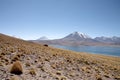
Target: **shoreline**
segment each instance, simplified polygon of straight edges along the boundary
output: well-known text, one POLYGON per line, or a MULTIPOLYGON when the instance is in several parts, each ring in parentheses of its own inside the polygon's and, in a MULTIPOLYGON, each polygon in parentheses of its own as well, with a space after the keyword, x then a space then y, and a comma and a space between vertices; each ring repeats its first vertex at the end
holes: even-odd
POLYGON ((86 48, 92 47, 92 48, 98 47, 98 48, 119 48, 119 47, 113 47, 113 46, 111 47, 111 46, 63 46, 63 45, 50 45, 51 47, 54 47, 54 48, 64 49, 64 50, 71 50, 71 51, 75 51, 75 52, 86 52, 86 53, 91 53, 91 54, 100 54, 100 55, 106 55, 107 56, 108 55, 108 56, 116 56, 116 57, 120 57, 120 55, 118 55, 118 53, 116 53, 117 55, 111 54, 111 52, 105 52, 105 51, 104 52, 99 52, 99 51, 88 51, 87 50, 85 51, 85 50, 83 51, 78 50, 80 47, 86 47, 86 48), (74 50, 70 48, 74 48, 75 47, 75 48, 78 48, 77 50, 74 50), (110 53, 110 54, 109 54, 110 53))

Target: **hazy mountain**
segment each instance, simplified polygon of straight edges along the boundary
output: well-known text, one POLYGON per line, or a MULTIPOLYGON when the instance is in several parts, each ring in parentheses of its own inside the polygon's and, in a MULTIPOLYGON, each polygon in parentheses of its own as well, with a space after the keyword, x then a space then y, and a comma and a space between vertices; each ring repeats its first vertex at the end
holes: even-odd
POLYGON ((120 41, 120 37, 115 37, 117 36, 111 37, 107 37, 101 36, 103 37, 97 37, 94 39, 102 42, 119 42, 120 41))
POLYGON ((38 39, 36 40, 50 40, 45 36, 43 36, 38 39))
POLYGON ((114 37, 106 37, 102 36, 100 37, 96 37, 95 40, 106 43, 116 44, 120 44, 120 37, 112 36, 114 37))

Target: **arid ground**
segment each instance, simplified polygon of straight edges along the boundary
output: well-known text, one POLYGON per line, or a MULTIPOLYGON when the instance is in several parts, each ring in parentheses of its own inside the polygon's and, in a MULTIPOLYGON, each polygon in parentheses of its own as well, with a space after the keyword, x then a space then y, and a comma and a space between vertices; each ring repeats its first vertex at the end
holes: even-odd
POLYGON ((0 80, 120 80, 120 57, 115 57, 102 55, 92 54, 81 52, 76 52, 65 50, 55 48, 47 46, 42 45, 35 43, 26 41, 8 36, 1 34, 0 35, 0 80))

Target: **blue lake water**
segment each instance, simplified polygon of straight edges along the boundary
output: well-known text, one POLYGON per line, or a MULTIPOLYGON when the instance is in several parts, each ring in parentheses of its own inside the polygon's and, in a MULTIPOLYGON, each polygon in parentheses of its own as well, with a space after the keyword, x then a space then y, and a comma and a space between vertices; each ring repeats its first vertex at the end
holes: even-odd
POLYGON ((51 45, 54 47, 64 49, 71 50, 79 52, 86 52, 96 54, 100 54, 109 55, 116 56, 120 56, 120 47, 115 47, 101 46, 67 46, 55 45, 51 45))

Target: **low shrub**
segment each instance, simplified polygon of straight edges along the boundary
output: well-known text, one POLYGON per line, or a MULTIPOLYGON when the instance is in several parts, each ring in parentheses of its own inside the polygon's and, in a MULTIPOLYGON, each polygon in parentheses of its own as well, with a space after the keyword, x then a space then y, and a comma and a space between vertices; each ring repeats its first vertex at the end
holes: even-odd
POLYGON ((20 61, 16 61, 15 64, 14 62, 10 71, 10 73, 14 74, 19 75, 23 73, 23 70, 22 65, 20 61))

